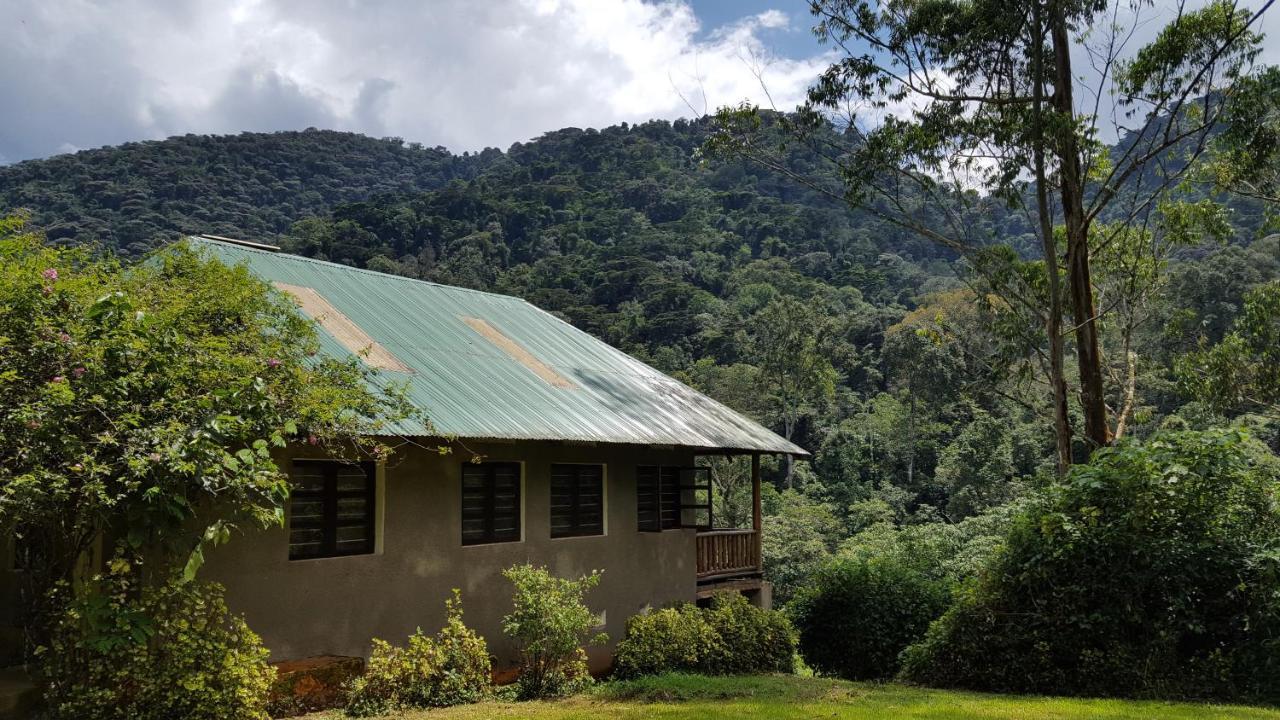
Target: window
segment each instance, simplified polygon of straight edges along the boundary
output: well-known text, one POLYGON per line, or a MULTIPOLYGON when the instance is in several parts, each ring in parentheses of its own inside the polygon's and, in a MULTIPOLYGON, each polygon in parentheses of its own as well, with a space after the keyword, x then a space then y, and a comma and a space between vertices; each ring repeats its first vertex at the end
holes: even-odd
POLYGON ((639 466, 637 470, 637 495, 638 529, 643 532, 655 532, 676 528, 690 528, 709 529, 711 525, 711 485, 709 467, 639 466))
POLYGON ((637 468, 637 492, 638 526, 641 531, 654 532, 681 527, 679 469, 675 467, 641 466, 637 468))
POLYGON ((552 464, 551 469, 551 538, 599 535, 604 535, 604 466, 585 464, 552 464))
POLYGON ((291 481, 289 555, 290 560, 369 554, 375 550, 375 531, 376 477, 374 463, 352 463, 318 460, 294 460, 291 481))
POLYGON ((521 537, 521 506, 520 491, 521 469, 519 463, 501 462, 463 464, 462 473, 462 545, 519 541, 521 537))

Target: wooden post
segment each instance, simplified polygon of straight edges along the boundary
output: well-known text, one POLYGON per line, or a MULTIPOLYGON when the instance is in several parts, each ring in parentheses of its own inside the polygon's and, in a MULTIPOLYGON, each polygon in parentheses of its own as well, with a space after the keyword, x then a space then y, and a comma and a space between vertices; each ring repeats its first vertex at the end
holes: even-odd
POLYGON ((761 488, 760 457, 759 453, 753 453, 751 457, 751 473, 753 511, 752 526, 755 533, 754 539, 757 570, 762 570, 762 521, 761 488))

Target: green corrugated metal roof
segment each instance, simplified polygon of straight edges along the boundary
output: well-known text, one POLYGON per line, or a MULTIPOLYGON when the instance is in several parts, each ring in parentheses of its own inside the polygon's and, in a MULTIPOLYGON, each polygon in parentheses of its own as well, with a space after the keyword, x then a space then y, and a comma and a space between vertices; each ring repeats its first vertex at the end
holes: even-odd
MULTIPOLYGON (((401 423, 394 432, 409 436, 440 434, 469 439, 512 439, 654 444, 803 455, 807 452, 755 422, 519 298, 430 283, 202 237, 189 240, 229 265, 242 263, 265 281, 311 288, 414 372, 380 371, 379 376, 408 384, 408 399, 427 416, 436 433, 417 421, 401 423), (474 329, 463 318, 481 319, 574 386, 557 387, 474 329)), ((321 328, 322 351, 342 358, 353 353, 321 328)))

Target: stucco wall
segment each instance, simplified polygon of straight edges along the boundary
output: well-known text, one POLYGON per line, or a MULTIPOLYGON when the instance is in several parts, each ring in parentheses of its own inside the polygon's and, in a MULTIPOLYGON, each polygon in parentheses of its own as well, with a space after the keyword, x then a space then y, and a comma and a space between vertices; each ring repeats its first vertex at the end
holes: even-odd
MULTIPOLYGON (((593 610, 604 612, 610 646, 591 651, 594 668, 607 664, 611 646, 622 635, 626 619, 646 607, 693 599, 696 591, 694 531, 686 529, 647 534, 637 531, 635 467, 641 464, 692 465, 691 452, 630 446, 581 446, 547 443, 469 444, 443 456, 428 449, 406 448, 380 468, 379 552, 370 555, 289 562, 286 530, 252 531, 211 552, 201 577, 225 584, 231 608, 242 613, 279 660, 326 654, 366 655, 373 636, 399 643, 418 626, 433 634, 444 621, 444 602, 453 587, 462 590, 466 622, 486 638, 500 668, 514 662, 514 653, 500 631, 500 618, 510 610, 510 586, 500 572, 511 565, 526 562, 546 566, 558 576, 576 576, 594 569, 604 569, 603 581, 587 600, 593 610), (492 461, 521 461, 524 469, 522 542, 462 547, 460 518, 461 466, 474 452, 492 461), (604 463, 606 467, 606 535, 595 537, 551 539, 549 531, 549 475, 552 462, 604 463)), ((309 456, 307 447, 287 454, 284 460, 309 456)))

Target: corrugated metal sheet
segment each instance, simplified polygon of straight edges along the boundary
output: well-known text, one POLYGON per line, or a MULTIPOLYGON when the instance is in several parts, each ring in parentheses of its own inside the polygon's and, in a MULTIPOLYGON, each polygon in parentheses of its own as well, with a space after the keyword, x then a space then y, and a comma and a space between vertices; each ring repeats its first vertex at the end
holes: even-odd
MULTIPOLYGON (((418 422, 402 422, 394 431, 407 436, 442 434, 471 439, 513 439, 652 444, 804 455, 805 451, 753 421, 519 298, 429 283, 206 238, 190 238, 191 242, 229 264, 245 263, 252 272, 270 282, 312 288, 414 372, 380 371, 381 379, 408 384, 408 397, 429 419, 435 434, 418 422), (572 388, 554 385, 477 330, 467 319, 480 319, 572 384, 572 388)), ((320 329, 323 352, 347 358, 352 353, 326 332, 320 329)))

